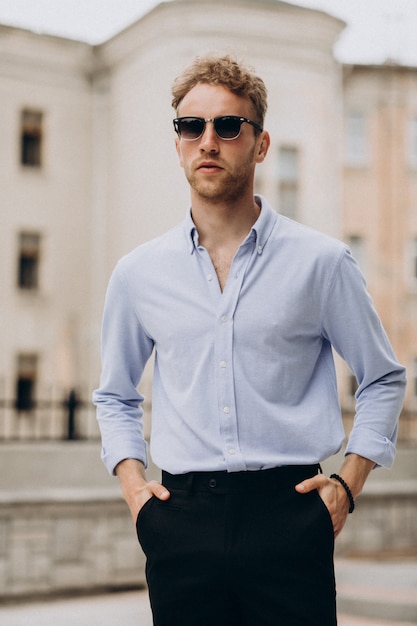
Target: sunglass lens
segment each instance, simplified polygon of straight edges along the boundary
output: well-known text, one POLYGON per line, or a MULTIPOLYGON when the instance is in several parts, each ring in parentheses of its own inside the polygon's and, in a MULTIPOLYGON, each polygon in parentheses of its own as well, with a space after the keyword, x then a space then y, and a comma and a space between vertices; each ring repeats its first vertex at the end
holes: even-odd
POLYGON ((225 116, 216 119, 215 125, 215 129, 220 138, 227 139, 234 139, 239 135, 241 126, 241 122, 238 117, 230 116, 225 116))
POLYGON ((205 124, 204 120, 197 118, 184 118, 178 122, 178 125, 180 136, 186 139, 196 139, 202 134, 205 124))

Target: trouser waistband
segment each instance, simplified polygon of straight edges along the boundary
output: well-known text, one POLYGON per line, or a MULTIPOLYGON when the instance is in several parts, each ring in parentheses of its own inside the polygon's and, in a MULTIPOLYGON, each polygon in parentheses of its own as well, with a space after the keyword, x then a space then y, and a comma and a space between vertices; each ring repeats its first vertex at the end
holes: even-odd
POLYGON ((213 491, 226 493, 237 492, 243 492, 253 489, 266 491, 270 489, 283 488, 293 486, 306 479, 314 476, 321 472, 321 468, 319 464, 311 465, 298 465, 277 467, 270 469, 255 471, 230 472, 224 471, 202 472, 194 472, 175 475, 162 471, 162 483, 169 489, 174 489, 192 491, 213 491))

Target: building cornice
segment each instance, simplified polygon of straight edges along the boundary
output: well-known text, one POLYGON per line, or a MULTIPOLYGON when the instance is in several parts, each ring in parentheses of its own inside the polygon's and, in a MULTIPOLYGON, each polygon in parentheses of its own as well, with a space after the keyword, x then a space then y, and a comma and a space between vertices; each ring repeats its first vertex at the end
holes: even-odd
POLYGON ((96 63, 93 47, 86 43, 51 35, 41 34, 32 31, 10 26, 0 25, 0 75, 5 78, 38 82, 68 85, 88 86, 90 78, 96 63))
POLYGON ((224 46, 226 41, 231 42, 230 48, 238 39, 241 46, 247 32, 246 44, 267 45, 273 50, 278 47, 280 55, 285 56, 287 49, 292 56, 295 49, 300 54, 304 51, 305 62, 311 61, 315 54, 331 58, 334 44, 346 24, 339 19, 323 12, 275 0, 260 0, 256 2, 248 0, 201 0, 197 3, 186 0, 174 0, 170 2, 162 2, 140 19, 104 43, 96 47, 105 65, 113 67, 142 50, 149 50, 150 46, 163 46, 176 41, 183 42, 190 38, 200 38, 204 47, 204 40, 211 39, 220 43, 224 46), (215 5, 222 6, 222 11, 216 11, 215 5))

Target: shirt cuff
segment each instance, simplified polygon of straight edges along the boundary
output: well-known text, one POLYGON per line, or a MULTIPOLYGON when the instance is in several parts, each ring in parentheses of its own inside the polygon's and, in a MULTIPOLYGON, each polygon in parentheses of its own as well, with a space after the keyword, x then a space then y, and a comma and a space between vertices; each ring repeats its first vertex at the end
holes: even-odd
POLYGON ((362 426, 353 429, 350 435, 347 447, 346 446, 345 455, 352 454, 356 454, 373 461, 379 466, 389 469, 392 467, 394 461, 396 449, 395 444, 397 429, 394 434, 392 440, 381 434, 371 429, 362 426))
POLYGON ((132 446, 130 441, 130 445, 123 448, 121 446, 118 450, 112 451, 107 451, 105 447, 102 447, 101 456, 102 460, 110 475, 115 476, 116 474, 115 469, 118 464, 122 461, 129 458, 135 459, 143 463, 145 470, 148 466, 148 454, 146 441, 142 445, 132 446))

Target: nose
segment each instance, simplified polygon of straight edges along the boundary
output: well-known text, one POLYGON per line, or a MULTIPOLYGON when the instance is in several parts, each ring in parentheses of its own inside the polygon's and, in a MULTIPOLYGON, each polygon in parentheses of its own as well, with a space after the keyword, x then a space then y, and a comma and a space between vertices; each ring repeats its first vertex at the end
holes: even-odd
POLYGON ((215 130, 213 121, 206 121, 205 128, 202 135, 200 139, 200 150, 203 152, 217 152, 219 145, 219 138, 215 130))

